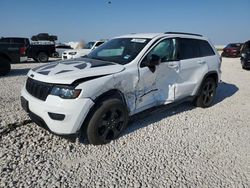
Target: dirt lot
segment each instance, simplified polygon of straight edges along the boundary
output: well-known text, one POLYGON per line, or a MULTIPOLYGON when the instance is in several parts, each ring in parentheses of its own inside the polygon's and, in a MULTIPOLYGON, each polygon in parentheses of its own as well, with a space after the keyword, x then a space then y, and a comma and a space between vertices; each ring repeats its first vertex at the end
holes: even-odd
POLYGON ((20 91, 25 81, 25 76, 29 69, 40 64, 36 63, 16 64, 12 66, 12 71, 8 76, 0 78, 0 187, 85 187, 167 187, 171 185, 175 187, 250 187, 250 76, 250 72, 242 69, 238 58, 224 58, 222 65, 222 81, 219 85, 215 104, 209 109, 194 108, 191 103, 185 103, 171 108, 167 108, 150 114, 143 118, 138 118, 131 123, 124 134, 117 140, 103 146, 95 146, 79 143, 78 139, 75 143, 53 135, 32 123, 20 106, 20 91))

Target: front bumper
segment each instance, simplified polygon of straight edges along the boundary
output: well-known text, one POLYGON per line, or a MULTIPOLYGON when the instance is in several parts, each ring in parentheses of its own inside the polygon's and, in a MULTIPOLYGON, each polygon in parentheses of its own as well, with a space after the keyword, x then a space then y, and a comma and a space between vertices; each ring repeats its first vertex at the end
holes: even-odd
POLYGON ((60 97, 49 95, 45 101, 40 100, 30 95, 24 87, 21 92, 21 96, 27 101, 27 105, 26 110, 30 115, 33 120, 38 124, 40 123, 35 120, 39 119, 42 123, 46 125, 49 130, 54 133, 60 135, 69 135, 77 133, 81 127, 90 109, 94 103, 91 99, 87 98, 67 99, 61 99, 60 97), (62 114, 66 117, 62 120, 55 120, 50 117, 48 113, 62 114), (37 117, 33 119, 32 117, 37 117))
POLYGON ((74 55, 64 54, 62 56, 62 60, 73 59, 75 58, 74 55))

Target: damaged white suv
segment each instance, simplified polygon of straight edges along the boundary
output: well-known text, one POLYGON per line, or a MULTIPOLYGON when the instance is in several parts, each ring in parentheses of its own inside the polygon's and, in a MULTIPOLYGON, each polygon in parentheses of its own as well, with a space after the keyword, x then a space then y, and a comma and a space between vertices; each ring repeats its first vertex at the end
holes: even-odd
POLYGON ((46 126, 51 131, 56 134, 63 135, 69 135, 78 133, 87 137, 91 144, 104 144, 118 137, 128 124, 129 116, 158 105, 168 104, 185 98, 192 97, 196 105, 200 107, 209 107, 214 101, 217 85, 220 80, 220 72, 221 61, 220 57, 216 50, 207 39, 200 35, 187 33, 167 32, 168 33, 138 34, 133 34, 115 38, 107 42, 83 58, 57 62, 52 63, 35 68, 29 71, 26 83, 21 93, 21 102, 23 107, 29 114, 32 120, 38 124, 46 126))

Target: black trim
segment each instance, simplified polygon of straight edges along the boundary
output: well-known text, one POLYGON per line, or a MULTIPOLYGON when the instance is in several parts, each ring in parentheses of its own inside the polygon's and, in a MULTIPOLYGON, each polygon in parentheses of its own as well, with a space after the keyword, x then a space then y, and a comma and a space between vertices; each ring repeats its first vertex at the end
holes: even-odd
POLYGON ((64 114, 60 114, 56 113, 48 112, 49 117, 54 120, 63 121, 65 119, 65 115, 64 114))
POLYGON ((81 83, 95 79, 109 75, 111 74, 106 74, 104 75, 92 76, 84 78, 81 78, 74 81, 71 85, 75 86, 80 84, 81 83))
POLYGON ((204 37, 202 35, 193 33, 179 32, 166 32, 163 34, 179 34, 188 35, 197 36, 204 37))

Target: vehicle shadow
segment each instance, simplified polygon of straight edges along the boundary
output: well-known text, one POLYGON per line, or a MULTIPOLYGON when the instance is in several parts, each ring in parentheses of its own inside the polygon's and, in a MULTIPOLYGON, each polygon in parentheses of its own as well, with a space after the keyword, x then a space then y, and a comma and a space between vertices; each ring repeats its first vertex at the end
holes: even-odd
MULTIPOLYGON (((190 101, 181 102, 181 101, 177 103, 153 108, 150 109, 139 113, 131 117, 131 119, 127 128, 123 133, 121 136, 123 136, 131 133, 147 126, 156 122, 160 121, 165 118, 170 117, 177 114, 181 114, 183 112, 189 111, 194 109, 195 107, 192 102, 192 101, 188 100, 190 101)), ((222 82, 223 83, 219 83, 217 90, 216 98, 214 103, 213 106, 217 105, 217 104, 222 102, 226 99, 231 97, 232 96, 239 90, 238 87, 233 84, 222 82)))
POLYGON ((215 105, 221 102, 227 98, 228 98, 235 94, 239 89, 236 85, 224 82, 220 83, 219 84, 217 90, 217 92, 214 104, 215 105))

